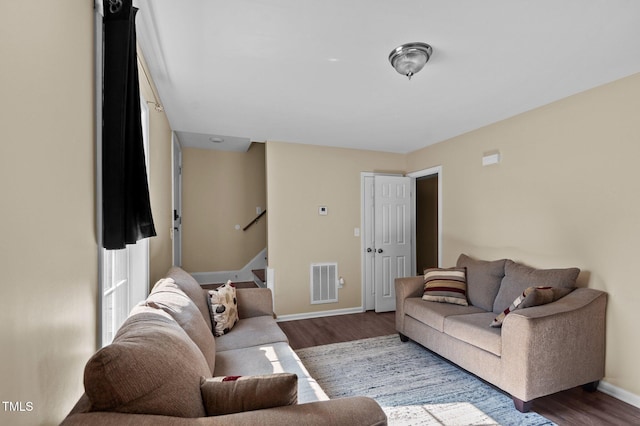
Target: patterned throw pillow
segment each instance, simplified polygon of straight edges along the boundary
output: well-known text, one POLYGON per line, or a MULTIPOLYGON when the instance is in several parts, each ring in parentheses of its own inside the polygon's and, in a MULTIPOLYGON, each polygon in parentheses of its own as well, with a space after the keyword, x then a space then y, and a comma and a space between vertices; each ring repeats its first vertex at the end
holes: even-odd
POLYGON ((428 301, 441 302, 468 306, 466 294, 467 285, 466 284, 466 268, 454 268, 445 269, 441 268, 429 268, 424 271, 424 293, 422 299, 428 301))
POLYGON ((501 327, 504 320, 507 315, 517 309, 522 309, 529 307, 543 305, 557 300, 563 297, 572 291, 574 288, 560 288, 545 286, 533 286, 525 289, 521 295, 516 298, 512 304, 495 318, 490 325, 492 327, 501 327))
POLYGON ((229 332, 238 320, 237 302, 236 295, 236 289, 230 280, 227 283, 213 290, 209 290, 211 315, 214 336, 218 337, 229 332))
POLYGON ((298 378, 296 374, 290 373, 275 373, 266 375, 246 376, 232 376, 207 378, 201 377, 201 392, 207 416, 221 415, 297 404, 297 387, 298 378))

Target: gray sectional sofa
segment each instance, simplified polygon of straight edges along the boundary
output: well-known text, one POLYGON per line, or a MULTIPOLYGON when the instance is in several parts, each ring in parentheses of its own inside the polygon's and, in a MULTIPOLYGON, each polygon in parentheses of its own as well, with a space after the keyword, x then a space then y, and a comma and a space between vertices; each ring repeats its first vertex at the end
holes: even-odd
POLYGON ((458 258, 457 267, 466 269, 466 278, 468 306, 423 300, 424 276, 396 279, 396 327, 403 341, 411 339, 510 394, 518 410, 525 412, 529 410, 533 399, 581 385, 587 390, 595 390, 599 381, 604 375, 605 347, 605 313, 607 296, 604 292, 587 288, 577 288, 566 295, 550 303, 513 310, 505 316, 501 327, 490 327, 491 322, 512 304, 524 290, 532 286, 575 287, 579 269, 536 269, 505 259, 494 261, 477 260, 463 254, 458 258))
POLYGON ((311 377, 290 346, 286 337, 274 320, 271 291, 267 289, 237 289, 237 309, 240 319, 227 334, 214 338, 207 292, 187 273, 179 268, 172 268, 165 279, 158 282, 147 299, 134 308, 110 345, 98 351, 86 364, 84 376, 85 392, 64 421, 64 425, 300 425, 386 425, 386 414, 372 398, 356 397, 330 400, 315 380, 311 377), (247 381, 238 380, 242 375, 247 381))

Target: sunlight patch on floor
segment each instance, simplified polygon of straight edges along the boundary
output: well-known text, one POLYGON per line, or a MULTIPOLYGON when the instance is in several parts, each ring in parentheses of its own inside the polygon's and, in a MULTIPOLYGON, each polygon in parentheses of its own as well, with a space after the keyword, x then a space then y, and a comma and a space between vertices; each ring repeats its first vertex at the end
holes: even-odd
POLYGON ((386 407, 382 407, 388 418, 389 425, 418 425, 459 426, 463 425, 476 426, 480 426, 499 425, 499 423, 470 403, 460 402, 455 403, 432 404, 386 407))

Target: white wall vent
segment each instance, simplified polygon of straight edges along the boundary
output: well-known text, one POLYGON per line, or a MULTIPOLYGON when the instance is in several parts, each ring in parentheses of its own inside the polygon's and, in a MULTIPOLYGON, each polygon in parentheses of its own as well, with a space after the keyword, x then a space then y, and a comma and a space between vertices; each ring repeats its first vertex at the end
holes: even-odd
POLYGON ((338 268, 337 263, 315 263, 311 265, 310 271, 311 293, 311 304, 334 303, 338 301, 337 291, 338 285, 338 268))

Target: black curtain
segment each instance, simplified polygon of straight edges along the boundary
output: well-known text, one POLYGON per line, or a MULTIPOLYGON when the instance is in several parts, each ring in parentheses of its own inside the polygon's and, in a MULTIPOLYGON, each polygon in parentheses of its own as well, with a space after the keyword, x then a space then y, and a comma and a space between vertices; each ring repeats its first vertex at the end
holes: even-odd
POLYGON ((132 6, 131 0, 104 0, 103 37, 104 46, 102 147, 103 247, 107 249, 120 249, 141 239, 156 235, 150 204, 142 130, 136 45, 135 18, 137 9, 132 6))

